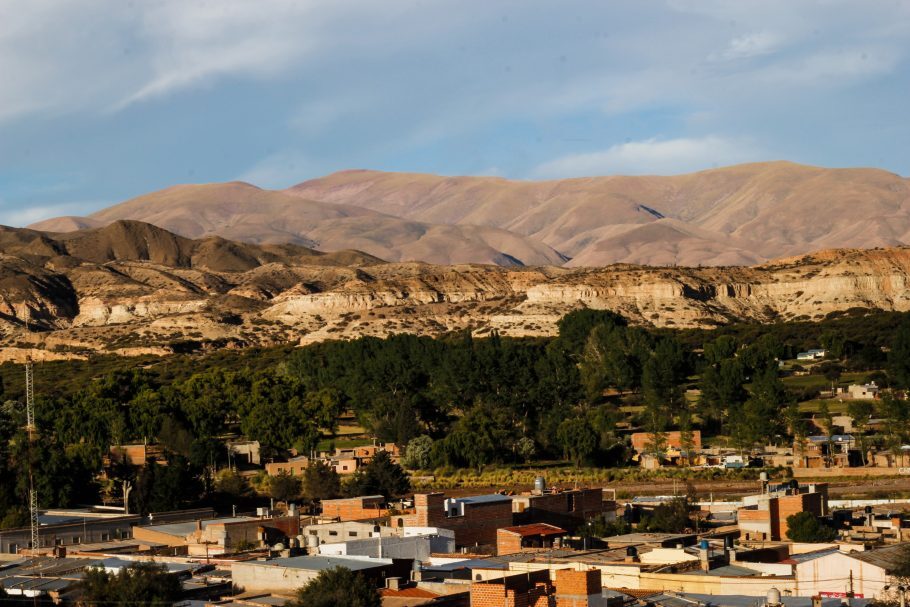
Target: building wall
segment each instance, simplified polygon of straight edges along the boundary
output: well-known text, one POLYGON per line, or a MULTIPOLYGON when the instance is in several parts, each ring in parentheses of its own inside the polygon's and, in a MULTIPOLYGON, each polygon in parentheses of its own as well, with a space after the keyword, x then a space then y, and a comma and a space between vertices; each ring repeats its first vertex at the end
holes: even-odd
POLYGON ((545 523, 561 527, 572 532, 586 520, 594 517, 602 513, 605 506, 602 489, 598 488, 565 491, 540 495, 520 496, 513 499, 513 507, 515 524, 545 523))
POLYGON ((796 594, 803 596, 815 595, 820 592, 843 593, 849 591, 849 580, 852 572, 854 592, 866 598, 885 598, 889 594, 882 589, 889 582, 882 568, 872 565, 838 552, 798 564, 794 567, 796 575, 796 594))
POLYGON ((405 525, 411 525, 421 527, 440 527, 454 531, 456 546, 496 545, 497 532, 499 528, 512 526, 513 522, 512 503, 507 501, 474 504, 468 503, 464 504, 464 516, 446 516, 444 507, 445 495, 441 493, 415 494, 415 512, 413 516, 400 517, 405 525))
POLYGON ((380 497, 360 497, 344 499, 326 500, 322 501, 323 516, 333 518, 338 518, 342 521, 349 521, 366 520, 384 516, 387 512, 382 507, 384 499, 380 497))
POLYGON ((518 533, 510 532, 500 528, 497 530, 496 545, 496 551, 497 555, 503 555, 521 552, 522 546, 522 538, 518 533))
POLYGON ((580 570, 562 569, 555 572, 555 600, 556 607, 591 607, 601 602, 601 573, 595 569, 580 570))

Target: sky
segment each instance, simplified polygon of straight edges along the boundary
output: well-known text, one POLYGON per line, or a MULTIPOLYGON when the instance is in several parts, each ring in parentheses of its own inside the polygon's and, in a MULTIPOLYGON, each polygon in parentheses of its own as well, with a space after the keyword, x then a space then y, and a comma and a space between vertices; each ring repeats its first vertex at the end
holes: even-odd
POLYGON ((910 176, 910 0, 206 0, 3 0, 0 4, 0 224, 19 226, 56 215, 80 215, 173 184, 243 180, 268 188, 282 188, 338 170, 354 168, 541 179, 613 174, 674 174, 745 162, 782 159, 829 167, 871 166, 910 176))

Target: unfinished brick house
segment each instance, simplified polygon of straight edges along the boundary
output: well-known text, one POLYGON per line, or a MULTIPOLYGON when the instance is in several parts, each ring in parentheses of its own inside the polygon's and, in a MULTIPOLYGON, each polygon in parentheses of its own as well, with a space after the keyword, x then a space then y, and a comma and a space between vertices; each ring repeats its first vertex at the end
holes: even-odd
POLYGON ((394 526, 440 527, 454 531, 456 547, 484 546, 495 547, 498 528, 513 526, 512 497, 496 494, 455 498, 446 498, 444 493, 414 494, 414 513, 391 519, 394 526))
POLYGON ((585 570, 562 569, 556 571, 554 576, 547 570, 535 571, 472 583, 470 593, 470 607, 606 607, 607 601, 602 595, 600 571, 595 569, 585 570))
POLYGON ((566 530, 555 526, 543 523, 501 528, 497 532, 497 554, 502 555, 518 553, 524 551, 551 548, 562 538, 567 535, 566 530))
POLYGON ((572 532, 588 520, 605 512, 605 508, 615 508, 615 504, 603 501, 603 490, 599 488, 585 489, 553 490, 513 496, 513 507, 514 523, 518 525, 541 523, 557 526, 572 532))
POLYGON ((385 506, 385 498, 379 494, 371 496, 365 496, 327 500, 322 500, 322 513, 325 518, 336 518, 340 521, 358 521, 369 520, 383 517, 387 515, 388 511, 385 506))
POLYGON ((778 541, 787 539, 788 526, 786 520, 790 516, 800 512, 809 512, 815 516, 820 517, 827 514, 828 488, 826 482, 807 485, 791 486, 781 486, 763 494, 744 497, 744 506, 737 511, 738 525, 743 538, 751 540, 778 541))

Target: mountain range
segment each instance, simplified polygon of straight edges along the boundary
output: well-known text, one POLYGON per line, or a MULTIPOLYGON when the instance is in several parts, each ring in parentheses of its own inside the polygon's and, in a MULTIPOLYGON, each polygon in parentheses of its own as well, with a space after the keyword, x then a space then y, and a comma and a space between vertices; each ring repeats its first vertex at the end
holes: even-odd
POLYGON ((823 249, 887 247, 910 243, 910 180, 878 169, 828 169, 783 162, 737 165, 678 176, 612 176, 530 182, 490 177, 456 177, 361 170, 342 171, 279 191, 265 190, 243 182, 175 186, 135 198, 84 217, 64 217, 43 221, 30 228, 58 233, 98 228, 120 220, 139 220, 191 239, 215 237, 262 245, 292 244, 322 251, 355 250, 389 261, 420 261, 436 264, 484 263, 506 266, 598 267, 614 263, 700 266, 755 265, 777 257, 800 255, 823 249))

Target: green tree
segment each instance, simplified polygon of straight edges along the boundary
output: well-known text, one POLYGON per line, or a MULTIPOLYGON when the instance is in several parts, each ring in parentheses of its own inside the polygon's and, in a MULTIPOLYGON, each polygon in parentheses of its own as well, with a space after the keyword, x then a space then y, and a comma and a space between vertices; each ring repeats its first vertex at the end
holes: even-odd
POLYGON ((344 567, 337 567, 321 571, 315 579, 297 591, 296 600, 287 603, 288 607, 381 607, 382 599, 377 589, 367 578, 344 567))
POLYGON ((276 500, 286 502, 291 501, 300 497, 302 486, 301 480, 297 477, 281 469, 278 474, 269 477, 268 486, 269 495, 276 500))
POLYGON ((529 463, 536 453, 536 442, 531 438, 526 436, 520 438, 516 443, 516 452, 525 464, 529 463))
POLYGON ((820 523, 819 521, 812 513, 803 511, 787 517, 787 536, 791 541, 798 542, 816 543, 833 541, 838 535, 836 530, 820 523))
POLYGON ((859 400, 857 401, 850 401, 847 406, 847 412, 850 417, 857 436, 859 440, 862 460, 864 467, 867 462, 866 435, 871 417, 874 413, 874 405, 871 401, 865 400, 859 400))
POLYGON ((720 426, 731 411, 738 410, 748 398, 748 393, 744 387, 746 381, 742 363, 736 359, 721 360, 716 366, 706 367, 702 374, 699 385, 700 391, 698 410, 704 420, 720 426))
POLYGON ((382 495, 386 498, 401 496, 410 490, 410 480, 406 472, 397 464, 393 462, 388 452, 384 451, 379 451, 368 464, 359 470, 351 477, 346 486, 346 493, 351 496, 368 495, 382 495))
POLYGON ((910 321, 903 321, 893 334, 887 358, 889 379, 894 387, 905 389, 910 388, 910 321))
POLYGON ((338 497, 341 493, 340 477, 333 467, 321 461, 317 461, 306 468, 302 476, 302 492, 305 497, 311 500, 319 500, 332 499, 338 497))
POLYGON ((638 527, 638 531, 669 533, 681 533, 692 527, 692 522, 690 518, 690 507, 688 501, 685 497, 678 497, 656 507, 649 513, 643 514, 638 527))
POLYGON ((430 436, 422 435, 411 440, 406 447, 404 461, 409 468, 423 470, 430 468, 432 461, 433 445, 434 441, 430 436))
POLYGON ((571 460, 575 467, 580 467, 585 460, 592 454, 597 445, 597 437, 586 416, 578 415, 564 420, 559 426, 557 432, 557 438, 563 449, 565 456, 571 460))
POLYGON ((759 371, 753 382, 751 393, 741 410, 732 423, 734 441, 740 449, 748 448, 757 443, 765 441, 774 436, 779 429, 779 420, 781 409, 789 402, 789 397, 784 386, 779 378, 776 367, 768 367, 763 370, 759 371))
POLYGON ((820 339, 821 346, 826 350, 826 357, 834 359, 839 359, 843 358, 846 352, 846 347, 847 341, 843 331, 836 329, 829 329, 822 333, 820 339))
POLYGON ((93 567, 87 568, 83 579, 78 585, 81 595, 80 604, 93 607, 103 607, 113 604, 124 604, 140 607, 160 607, 172 605, 180 598, 182 590, 180 582, 176 576, 169 574, 164 566, 157 563, 137 562, 115 574, 107 572, 103 569, 93 567))

